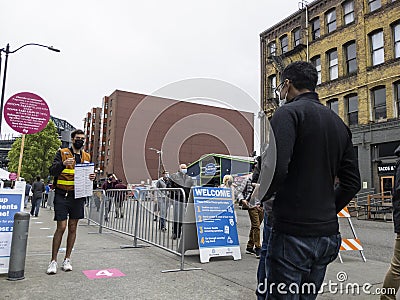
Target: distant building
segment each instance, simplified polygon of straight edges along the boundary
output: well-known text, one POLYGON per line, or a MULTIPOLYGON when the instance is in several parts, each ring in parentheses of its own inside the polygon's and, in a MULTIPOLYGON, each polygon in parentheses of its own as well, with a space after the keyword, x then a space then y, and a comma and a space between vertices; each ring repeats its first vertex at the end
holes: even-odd
MULTIPOLYGON (((321 102, 337 113, 351 129, 356 153, 359 163, 364 189, 373 187, 376 192, 386 192, 392 189, 394 177, 393 167, 395 162, 394 150, 400 143, 400 1, 392 0, 318 0, 304 5, 302 9, 269 28, 260 34, 261 48, 261 70, 262 82, 261 105, 268 119, 272 117, 278 103, 274 90, 281 81, 281 74, 285 66, 294 61, 308 60, 315 65, 319 76, 317 89, 321 102)), ((262 132, 262 143, 266 140, 266 135, 262 132)))
MULTIPOLYGON (((97 120, 95 127, 91 126, 100 137, 98 155, 99 174, 103 176, 112 173, 130 183, 135 183, 158 178, 161 171, 166 167, 170 173, 176 172, 178 168, 178 162, 188 164, 197 160, 206 153, 217 153, 246 156, 253 152, 254 140, 254 133, 253 129, 254 117, 253 113, 245 112, 169 99, 117 90, 103 99, 101 124, 99 130, 97 120), (224 126, 228 128, 226 134, 224 126), (175 159, 176 163, 169 163, 175 159)), ((90 123, 85 123, 86 127, 90 123)))
POLYGON ((70 123, 65 120, 57 118, 58 117, 50 116, 51 119, 55 125, 56 126, 59 137, 62 143, 61 148, 69 147, 69 146, 71 139, 70 135, 72 131, 74 131, 76 128, 70 124, 70 123))
POLYGON ((84 120, 84 132, 86 136, 85 144, 84 148, 91 156, 92 160, 95 164, 95 168, 96 172, 100 171, 100 166, 98 158, 101 144, 101 130, 100 130, 102 114, 102 109, 99 107, 95 108, 92 108, 90 112, 88 112, 84 120))

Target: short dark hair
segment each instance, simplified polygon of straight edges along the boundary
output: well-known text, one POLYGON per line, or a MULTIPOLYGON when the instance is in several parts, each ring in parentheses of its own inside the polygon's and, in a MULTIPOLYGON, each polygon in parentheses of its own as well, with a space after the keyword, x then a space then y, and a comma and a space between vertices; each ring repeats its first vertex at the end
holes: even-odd
POLYGON ((37 182, 38 181, 42 180, 41 179, 41 178, 38 174, 36 177, 37 182))
POLYGON ((77 129, 71 132, 71 136, 72 140, 77 134, 84 134, 84 133, 81 129, 77 129))
POLYGON ((287 79, 291 81, 294 87, 299 90, 303 89, 307 89, 311 91, 315 91, 318 79, 318 73, 314 65, 308 62, 302 61, 297 61, 290 64, 283 70, 282 77, 282 82, 287 79))

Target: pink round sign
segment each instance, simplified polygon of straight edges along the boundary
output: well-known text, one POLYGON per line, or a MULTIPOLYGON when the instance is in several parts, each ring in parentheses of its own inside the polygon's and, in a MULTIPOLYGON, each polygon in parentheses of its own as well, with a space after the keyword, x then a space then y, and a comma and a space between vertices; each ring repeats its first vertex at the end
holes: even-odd
POLYGON ((9 174, 9 179, 12 180, 16 180, 17 178, 17 174, 13 172, 9 174))
POLYGON ((8 99, 4 107, 4 116, 7 123, 11 128, 20 133, 25 134, 33 134, 39 132, 45 128, 48 123, 50 116, 49 108, 46 102, 38 95, 28 92, 23 92, 14 95, 8 99))

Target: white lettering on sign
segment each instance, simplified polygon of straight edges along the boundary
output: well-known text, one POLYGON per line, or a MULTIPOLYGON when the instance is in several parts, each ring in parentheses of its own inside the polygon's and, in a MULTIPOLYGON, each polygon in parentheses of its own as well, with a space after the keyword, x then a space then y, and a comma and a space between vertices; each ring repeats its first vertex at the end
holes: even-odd
POLYGON ((195 194, 196 196, 211 197, 221 197, 228 198, 232 197, 231 190, 227 189, 195 189, 195 194))
POLYGON ((378 166, 378 171, 380 172, 391 171, 395 171, 395 166, 378 166))
POLYGON ((105 276, 112 277, 113 275, 113 273, 112 273, 107 270, 101 270, 97 272, 96 275, 97 276, 105 276))

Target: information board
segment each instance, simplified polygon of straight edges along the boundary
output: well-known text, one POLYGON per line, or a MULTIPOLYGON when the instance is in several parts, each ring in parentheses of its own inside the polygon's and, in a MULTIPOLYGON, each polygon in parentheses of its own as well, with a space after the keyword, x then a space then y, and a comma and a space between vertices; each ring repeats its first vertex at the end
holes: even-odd
POLYGON ((201 263, 209 262, 210 257, 233 256, 234 260, 241 259, 240 249, 233 203, 233 197, 231 189, 223 188, 199 187, 193 188, 193 196, 197 233, 200 256, 201 263))
POLYGON ((10 254, 12 238, 12 234, 14 222, 14 217, 15 213, 23 210, 24 200, 25 193, 24 186, 21 185, 18 189, 0 189, 0 273, 8 273, 8 270, 10 254))

